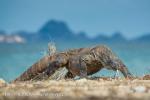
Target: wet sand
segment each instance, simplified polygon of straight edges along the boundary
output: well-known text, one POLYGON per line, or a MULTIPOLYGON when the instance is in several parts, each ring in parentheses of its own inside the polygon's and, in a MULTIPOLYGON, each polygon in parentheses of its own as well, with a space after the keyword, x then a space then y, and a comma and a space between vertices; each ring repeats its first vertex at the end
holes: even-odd
POLYGON ((75 99, 73 100, 82 99, 90 99, 95 100, 93 99, 108 100, 150 100, 150 80, 146 80, 136 79, 132 80, 120 79, 98 78, 100 79, 90 80, 85 79, 75 80, 57 80, 59 81, 53 80, 42 81, 32 82, 21 82, 13 83, 9 84, 1 81, 0 84, 0 100, 7 100, 5 99, 14 100, 18 100, 22 99, 26 100, 33 99, 31 100, 38 99, 57 99, 64 100, 75 99))

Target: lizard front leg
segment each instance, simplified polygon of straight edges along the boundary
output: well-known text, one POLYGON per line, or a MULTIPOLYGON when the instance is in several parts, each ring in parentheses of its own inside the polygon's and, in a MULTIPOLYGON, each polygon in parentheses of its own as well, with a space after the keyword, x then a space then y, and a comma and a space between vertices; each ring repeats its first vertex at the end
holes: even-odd
POLYGON ((67 67, 69 72, 72 73, 73 76, 80 76, 80 78, 87 78, 87 66, 82 56, 80 55, 76 55, 78 56, 74 56, 69 59, 69 62, 68 67, 67 67))
POLYGON ((87 66, 84 60, 80 57, 79 61, 80 65, 79 63, 80 67, 79 65, 80 74, 80 78, 87 78, 87 66))

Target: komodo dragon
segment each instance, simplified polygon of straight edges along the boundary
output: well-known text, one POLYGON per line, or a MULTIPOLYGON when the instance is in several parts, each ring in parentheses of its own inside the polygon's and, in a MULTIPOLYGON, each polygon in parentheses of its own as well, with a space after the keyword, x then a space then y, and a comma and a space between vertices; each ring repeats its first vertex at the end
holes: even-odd
POLYGON ((13 81, 24 81, 31 80, 41 73, 45 73, 49 76, 50 76, 58 69, 62 67, 66 67, 68 70, 67 76, 71 78, 75 77, 77 75, 83 77, 87 77, 85 76, 93 74, 104 68, 112 70, 117 70, 121 71, 125 78, 131 78, 133 77, 131 73, 130 73, 125 65, 108 47, 101 45, 100 45, 93 47, 89 48, 85 48, 75 49, 64 52, 56 53, 52 55, 48 55, 44 57, 39 61, 34 64, 26 71, 20 76, 13 81))

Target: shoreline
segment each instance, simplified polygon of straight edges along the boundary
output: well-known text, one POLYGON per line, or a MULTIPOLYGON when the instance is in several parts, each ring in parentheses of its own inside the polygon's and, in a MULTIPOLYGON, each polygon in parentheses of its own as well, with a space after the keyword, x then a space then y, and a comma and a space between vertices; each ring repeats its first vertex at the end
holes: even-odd
POLYGON ((132 100, 150 100, 150 80, 134 79, 135 80, 119 79, 111 79, 106 78, 104 79, 100 78, 95 80, 91 80, 87 79, 73 80, 55 80, 37 81, 19 82, 8 84, 10 83, 3 83, 3 85, 0 85, 0 99, 16 100, 17 99, 24 99, 28 100, 33 99, 59 99, 64 100, 68 99, 68 98, 73 100, 76 99, 98 99, 113 100, 111 99, 120 100, 127 100, 125 99, 132 100))

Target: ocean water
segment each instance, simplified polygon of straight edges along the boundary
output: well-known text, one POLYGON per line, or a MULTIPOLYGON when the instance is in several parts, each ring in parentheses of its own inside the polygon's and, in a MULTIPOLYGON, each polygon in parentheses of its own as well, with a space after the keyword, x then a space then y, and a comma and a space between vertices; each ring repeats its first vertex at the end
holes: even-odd
MULTIPOLYGON (((20 45, 12 45, 6 44, 8 45, 2 45, 1 43, 0 48, 0 78, 2 78, 7 81, 10 81, 14 79, 22 73, 33 64, 41 58, 46 54, 47 46, 46 44, 20 45)), ((150 74, 150 46, 146 46, 140 45, 142 46, 136 45, 111 45, 112 50, 117 54, 120 58, 128 67, 131 72, 132 73, 136 76, 141 76, 145 74, 150 74)), ((107 70, 104 69, 104 70, 98 72, 96 75, 107 76, 111 76, 115 74, 115 72, 107 70)))

